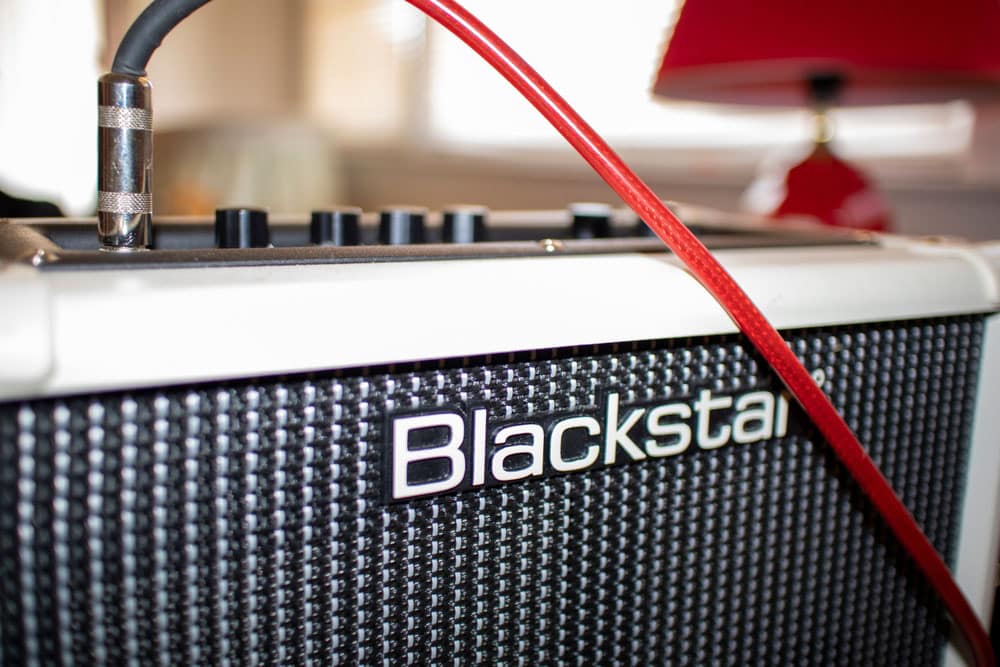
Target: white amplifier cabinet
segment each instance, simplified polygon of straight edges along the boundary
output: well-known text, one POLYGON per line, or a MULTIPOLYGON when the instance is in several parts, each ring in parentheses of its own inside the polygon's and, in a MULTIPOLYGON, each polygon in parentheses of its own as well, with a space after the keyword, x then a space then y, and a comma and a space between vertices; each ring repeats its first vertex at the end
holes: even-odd
MULTIPOLYGON (((2 663, 421 664, 923 664, 957 660, 939 602, 815 430, 717 304, 654 239, 634 237, 622 225, 571 227, 559 214, 496 214, 462 243, 430 223, 419 245, 375 245, 374 221, 363 215, 356 246, 311 245, 304 224, 271 224, 263 247, 213 248, 211 225, 177 221, 158 224, 152 251, 98 253, 91 228, 55 221, 0 221, 0 623, 2 663)), ((982 619, 990 620, 1000 524, 1000 250, 995 246, 705 224, 699 233, 776 326, 846 418, 949 565, 982 619)))

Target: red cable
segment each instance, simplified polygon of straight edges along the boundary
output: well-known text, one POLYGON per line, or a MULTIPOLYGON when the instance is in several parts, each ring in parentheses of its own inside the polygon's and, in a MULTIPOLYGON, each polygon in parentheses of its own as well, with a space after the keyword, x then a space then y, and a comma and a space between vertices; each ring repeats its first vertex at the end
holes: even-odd
POLYGON ((596 133, 525 61, 483 24, 453 0, 408 0, 460 38, 505 77, 558 131, 656 233, 729 314, 741 330, 765 358, 822 433, 835 452, 929 581, 969 644, 977 666, 994 666, 993 651, 985 630, 937 552, 845 422, 779 334, 741 288, 698 239, 680 221, 596 133))

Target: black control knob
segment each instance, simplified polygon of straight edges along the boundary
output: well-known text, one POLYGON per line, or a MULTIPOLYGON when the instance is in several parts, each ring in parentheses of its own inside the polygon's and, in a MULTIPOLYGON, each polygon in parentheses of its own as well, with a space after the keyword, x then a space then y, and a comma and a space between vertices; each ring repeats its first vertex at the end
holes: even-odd
POLYGON ((360 227, 362 211, 358 208, 348 207, 312 211, 310 225, 310 239, 313 244, 322 245, 347 246, 359 245, 361 236, 360 227))
POLYGON ((258 248, 270 246, 270 237, 268 223, 268 215, 266 209, 252 208, 225 208, 216 210, 215 219, 215 231, 216 247, 221 248, 258 248))
POLYGON ((654 238, 658 235, 640 218, 636 220, 634 227, 634 235, 640 237, 649 237, 654 238))
POLYGON ((487 208, 480 206, 454 206, 443 210, 442 237, 444 242, 449 243, 464 244, 485 241, 487 237, 487 230, 486 223, 488 212, 487 208))
MULTIPOLYGON (((636 218, 633 233, 636 236, 641 237, 658 238, 657 234, 640 218, 636 218)), ((680 206, 676 202, 668 201, 663 202, 672 213, 687 224, 686 218, 682 215, 680 206)))
POLYGON ((400 245, 419 244, 425 242, 425 231, 426 209, 415 207, 396 207, 381 211, 379 229, 379 243, 390 245, 400 245))
POLYGON ((612 210, 610 206, 600 203, 576 203, 569 206, 573 218, 572 227, 572 234, 574 238, 579 239, 608 238, 612 233, 612 210))

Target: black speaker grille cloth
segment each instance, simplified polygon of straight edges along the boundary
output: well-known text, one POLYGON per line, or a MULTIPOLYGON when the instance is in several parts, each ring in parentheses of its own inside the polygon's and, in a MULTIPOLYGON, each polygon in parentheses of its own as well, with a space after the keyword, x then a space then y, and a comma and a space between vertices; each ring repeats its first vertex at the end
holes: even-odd
MULTIPOLYGON (((621 392, 622 403, 691 395, 701 388, 733 394, 776 382, 741 338, 734 336, 621 344, 288 377, 0 405, 0 577, 3 662, 295 664, 635 663, 928 664, 939 662, 946 630, 937 601, 830 453, 795 411, 787 438, 704 451, 693 447, 681 455, 386 506, 382 499, 382 452, 386 410, 473 402, 514 417, 592 407, 608 388, 621 392)), ((981 338, 981 318, 969 317, 790 332, 786 336, 809 367, 825 369, 826 388, 936 545, 950 560, 955 547, 981 338)))

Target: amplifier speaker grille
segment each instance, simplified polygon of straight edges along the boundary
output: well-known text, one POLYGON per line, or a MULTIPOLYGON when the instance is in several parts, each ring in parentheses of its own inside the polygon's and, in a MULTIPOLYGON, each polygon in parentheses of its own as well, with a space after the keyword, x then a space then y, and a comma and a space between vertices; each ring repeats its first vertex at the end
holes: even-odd
MULTIPOLYGON (((3 663, 426 664, 618 664, 660 662, 702 664, 937 664, 947 629, 937 602, 828 449, 794 409, 787 437, 705 451, 694 447, 677 456, 388 505, 382 499, 386 414, 393 410, 472 404, 515 418, 596 407, 602 391, 617 390, 623 403, 691 396, 702 388, 730 394, 777 385, 741 337, 732 336, 619 344, 276 378, 0 404, 0 627, 3 663)), ((786 338, 809 368, 823 370, 825 387, 938 548, 950 559, 955 548, 982 334, 982 318, 966 317, 786 332, 786 338)))

